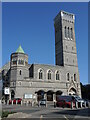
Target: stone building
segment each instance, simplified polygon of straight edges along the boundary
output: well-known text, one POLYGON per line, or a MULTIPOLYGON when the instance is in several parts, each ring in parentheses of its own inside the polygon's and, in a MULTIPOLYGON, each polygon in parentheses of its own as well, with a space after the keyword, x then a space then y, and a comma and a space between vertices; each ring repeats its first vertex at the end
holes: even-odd
POLYGON ((75 15, 64 11, 60 11, 54 20, 55 34, 55 53, 56 65, 36 64, 28 64, 28 56, 24 51, 20 45, 16 52, 11 54, 11 59, 9 63, 5 65, 2 69, 3 89, 6 87, 9 87, 10 89, 10 93, 9 97, 12 98, 20 98, 24 99, 26 94, 32 97, 33 99, 34 97, 38 100, 39 100, 46 97, 47 101, 52 101, 58 97, 56 96, 63 95, 76 95, 81 96, 80 82, 79 78, 79 74, 77 60, 77 53, 76 49, 75 32, 74 27, 75 19, 75 15))

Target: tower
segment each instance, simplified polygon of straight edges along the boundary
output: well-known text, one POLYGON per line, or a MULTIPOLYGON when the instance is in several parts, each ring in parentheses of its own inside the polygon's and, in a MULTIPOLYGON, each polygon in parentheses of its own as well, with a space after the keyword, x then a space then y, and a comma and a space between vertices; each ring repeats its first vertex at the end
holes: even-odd
POLYGON ((72 93, 69 91, 74 91, 70 88, 72 87, 75 88, 76 92, 77 95, 81 96, 80 82, 79 78, 79 74, 77 60, 76 42, 75 39, 75 31, 74 27, 75 21, 75 15, 64 11, 60 11, 57 16, 56 16, 54 20, 55 34, 55 53, 56 65, 63 66, 64 66, 65 69, 65 73, 68 79, 64 80, 66 81, 68 85, 68 89, 67 90, 68 94, 72 93))
POLYGON ((10 67, 10 82, 11 94, 11 98, 13 98, 15 94, 16 88, 18 85, 16 84, 20 81, 21 81, 25 79, 25 77, 29 77, 28 66, 28 55, 24 53, 24 51, 20 45, 16 52, 11 54, 10 67))
POLYGON ((73 14, 62 11, 55 17, 54 21, 55 31, 55 51, 56 65, 63 66, 77 66, 77 55, 76 48, 75 33, 74 27, 75 19, 75 15, 73 14))

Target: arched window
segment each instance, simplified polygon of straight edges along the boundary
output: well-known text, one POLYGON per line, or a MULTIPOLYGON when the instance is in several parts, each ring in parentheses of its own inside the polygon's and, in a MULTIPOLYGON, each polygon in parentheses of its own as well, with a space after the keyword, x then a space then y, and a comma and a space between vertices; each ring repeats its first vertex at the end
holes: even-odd
POLYGON ((13 65, 17 65, 17 60, 15 60, 13 61, 12 62, 13 65))
POLYGON ((18 63, 19 64, 23 65, 24 64, 24 60, 19 60, 18 63))
POLYGON ((70 38, 70 31, 68 26, 68 38, 70 38))
POLYGON ((64 32, 65 32, 65 36, 67 39, 67 34, 66 27, 65 25, 64 32))
POLYGON ((74 81, 76 81, 76 74, 74 74, 74 81))
POLYGON ((67 78, 68 82, 70 79, 70 75, 71 74, 67 73, 67 78))
POLYGON ((20 69, 20 74, 21 76, 22 72, 20 69))
POLYGON ((51 71, 49 69, 48 74, 48 79, 51 79, 51 71))
POLYGON ((43 74, 41 68, 39 71, 39 79, 43 79, 43 74))
POLYGON ((57 71, 56 74, 56 80, 57 80, 61 79, 59 77, 59 71, 57 71))
POLYGON ((73 38, 73 29, 71 27, 70 31, 70 35, 72 36, 70 36, 72 40, 73 38))

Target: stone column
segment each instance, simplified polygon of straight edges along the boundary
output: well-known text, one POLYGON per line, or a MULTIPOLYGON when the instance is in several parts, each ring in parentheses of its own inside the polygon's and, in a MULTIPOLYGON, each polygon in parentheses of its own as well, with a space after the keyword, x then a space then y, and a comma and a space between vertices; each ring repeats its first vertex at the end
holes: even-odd
POLYGON ((56 93, 54 93, 53 96, 53 101, 56 101, 56 93))
POLYGON ((44 99, 48 100, 47 99, 47 94, 45 92, 44 97, 44 99))
POLYGON ((11 91, 9 95, 9 100, 11 100, 11 91))

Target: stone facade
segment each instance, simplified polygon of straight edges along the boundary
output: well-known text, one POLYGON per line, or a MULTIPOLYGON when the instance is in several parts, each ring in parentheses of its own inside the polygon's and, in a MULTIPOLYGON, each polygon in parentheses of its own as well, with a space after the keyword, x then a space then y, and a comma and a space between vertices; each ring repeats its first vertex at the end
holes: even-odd
MULTIPOLYGON (((20 98, 24 99, 25 95, 26 94, 34 96, 36 100, 39 100, 46 97, 47 101, 52 101, 58 97, 56 96, 63 95, 69 95, 73 94, 76 95, 81 96, 80 82, 79 78, 79 74, 77 60, 76 43, 75 39, 74 24, 75 20, 74 22, 75 17, 73 14, 62 11, 55 17, 54 21, 55 33, 55 51, 56 65, 52 65, 36 64, 28 64, 28 55, 24 53, 23 49, 22 49, 20 45, 19 49, 16 52, 11 54, 11 59, 10 64, 6 65, 9 67, 5 67, 2 70, 4 73, 6 68, 7 68, 7 71, 4 76, 6 76, 8 71, 9 71, 9 75, 8 79, 9 83, 7 84, 6 85, 10 87, 10 95, 9 97, 10 99, 14 97, 16 98, 20 98)), ((4 83, 3 89, 5 87, 6 87, 4 83)), ((5 78, 3 76, 4 80, 5 82, 5 78)))

